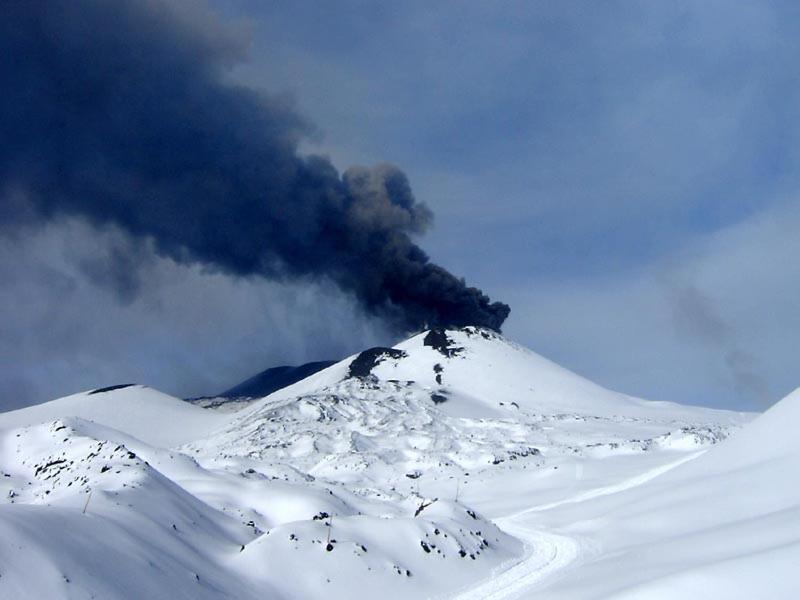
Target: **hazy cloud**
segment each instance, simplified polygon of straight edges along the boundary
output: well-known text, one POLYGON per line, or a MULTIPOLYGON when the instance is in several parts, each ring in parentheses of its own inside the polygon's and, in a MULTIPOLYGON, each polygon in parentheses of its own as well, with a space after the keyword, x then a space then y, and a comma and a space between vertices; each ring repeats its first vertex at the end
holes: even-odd
POLYGON ((151 255, 140 267, 140 275, 148 283, 122 304, 115 288, 84 275, 84 263, 106 254, 117 241, 115 234, 74 220, 40 227, 13 241, 0 235, 0 313, 11 316, 0 322, 0 409, 12 408, 95 387, 133 381, 151 385, 180 397, 218 392, 269 366, 343 357, 369 346, 392 344, 397 338, 378 320, 366 317, 333 285, 295 285, 233 278, 151 255))

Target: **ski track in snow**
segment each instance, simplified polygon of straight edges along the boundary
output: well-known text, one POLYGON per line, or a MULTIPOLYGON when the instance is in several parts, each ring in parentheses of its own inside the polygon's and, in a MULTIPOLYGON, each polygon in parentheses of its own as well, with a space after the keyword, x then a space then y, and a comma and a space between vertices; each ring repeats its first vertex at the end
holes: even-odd
POLYGON ((589 490, 563 500, 529 508, 513 515, 494 520, 496 524, 505 532, 516 537, 526 545, 526 553, 521 560, 501 566, 490 576, 475 586, 445 597, 451 600, 512 600, 541 587, 547 581, 556 576, 578 560, 582 554, 582 542, 577 538, 548 532, 527 524, 523 520, 526 516, 566 504, 579 502, 624 491, 641 485, 673 469, 702 455, 706 451, 700 451, 612 485, 589 490))
POLYGON ((654 468, 643 473, 610 486, 605 486, 588 490, 569 498, 533 507, 525 510, 517 516, 529 513, 542 511, 566 504, 578 503, 587 500, 620 492, 625 491, 643 484, 685 463, 695 459, 706 452, 703 450, 680 458, 681 459, 654 468))

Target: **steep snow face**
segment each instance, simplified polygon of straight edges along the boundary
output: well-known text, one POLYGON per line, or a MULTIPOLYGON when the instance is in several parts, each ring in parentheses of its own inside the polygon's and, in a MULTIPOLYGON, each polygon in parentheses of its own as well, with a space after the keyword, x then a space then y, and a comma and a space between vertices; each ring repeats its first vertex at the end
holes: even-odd
POLYGON ((160 446, 168 447, 181 444, 207 434, 224 423, 227 417, 200 408, 146 386, 136 385, 125 385, 84 392, 61 398, 42 404, 0 414, 0 429, 30 425, 66 417, 78 417, 120 430, 149 443, 160 446))
MULTIPOLYGON (((703 525, 691 510, 720 489, 700 487, 710 470, 740 484, 728 454, 747 451, 748 441, 723 451, 723 441, 750 418, 746 415, 640 400, 605 390, 488 330, 427 331, 393 348, 369 349, 234 412, 200 408, 139 385, 99 390, 0 415, 0 587, 0 597, 343 598, 376 595, 387 598, 430 597, 462 592, 468 597, 510 597, 555 582, 554 593, 576 598, 648 582, 647 572, 659 573, 655 558, 628 580, 613 577, 614 560, 640 543, 658 545, 671 529, 691 538, 703 525), (571 577, 557 578, 567 568, 580 570, 595 587, 570 589, 571 577), (684 519, 685 528, 669 519, 684 519)), ((762 440, 790 414, 781 412, 748 434, 762 440)), ((743 520, 750 507, 740 504, 720 525, 743 520)), ((777 442, 771 446, 776 456, 785 454, 777 442)))

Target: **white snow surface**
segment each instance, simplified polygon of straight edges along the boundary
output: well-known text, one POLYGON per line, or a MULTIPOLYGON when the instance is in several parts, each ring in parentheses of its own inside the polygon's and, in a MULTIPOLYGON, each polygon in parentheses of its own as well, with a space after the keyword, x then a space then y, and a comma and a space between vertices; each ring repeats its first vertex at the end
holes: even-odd
POLYGON ((800 460, 800 441, 794 431, 800 416, 800 392, 795 392, 761 416, 642 400, 606 390, 487 330, 467 328, 455 331, 424 332, 394 347, 356 355, 238 410, 202 408, 142 386, 78 394, 0 416, 0 598, 542 598, 800 598, 800 487, 794 474, 800 460))
POLYGON ((225 418, 149 387, 138 385, 131 385, 108 392, 84 392, 57 399, 46 403, 0 414, 0 427, 5 428, 44 422, 68 416, 85 418, 128 433, 133 436, 153 444, 167 447, 181 444, 205 435, 219 427, 225 422, 225 418))

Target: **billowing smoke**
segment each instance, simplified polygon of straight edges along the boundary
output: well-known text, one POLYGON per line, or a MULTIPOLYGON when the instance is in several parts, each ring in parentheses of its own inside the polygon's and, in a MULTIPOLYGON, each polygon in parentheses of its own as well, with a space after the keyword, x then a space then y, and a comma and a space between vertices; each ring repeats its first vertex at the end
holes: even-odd
MULTIPOLYGON (((199 263, 235 276, 275 278, 328 278, 353 296, 367 312, 379 315, 406 331, 423 327, 473 324, 499 329, 510 310, 433 263, 410 237, 425 231, 432 217, 426 205, 416 202, 404 172, 390 165, 351 168, 341 176, 326 158, 298 155, 297 146, 312 129, 285 102, 231 82, 231 69, 242 57, 240 35, 193 4, 132 0, 58 0, 35 2, 3 2, 0 30, 0 225, 6 228, 77 216, 99 226, 114 226, 154 246, 158 253, 184 263, 199 263)), ((131 260, 121 260, 120 268, 131 269, 131 260)), ((130 281, 129 277, 107 277, 111 281, 130 281)))

